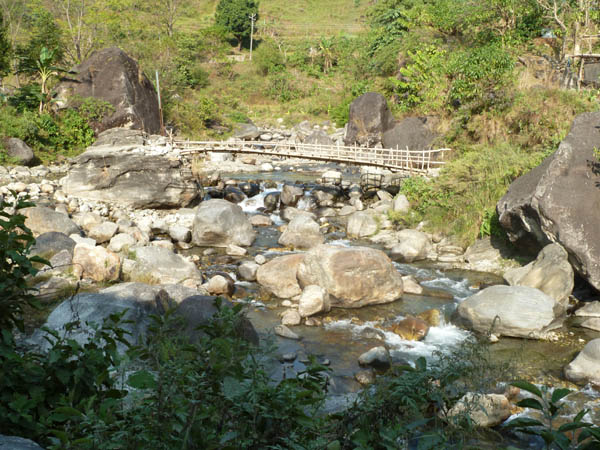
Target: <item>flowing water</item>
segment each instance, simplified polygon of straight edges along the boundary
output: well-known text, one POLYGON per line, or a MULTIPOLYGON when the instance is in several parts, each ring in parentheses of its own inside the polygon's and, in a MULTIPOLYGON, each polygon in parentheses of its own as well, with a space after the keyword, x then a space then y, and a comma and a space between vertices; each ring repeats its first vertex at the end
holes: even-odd
MULTIPOLYGON (((273 377, 290 376, 304 369, 308 355, 315 355, 319 361, 329 364, 332 370, 329 393, 335 396, 355 392, 361 387, 353 377, 360 368, 357 361, 361 354, 376 346, 386 345, 394 361, 412 364, 419 356, 431 360, 439 352, 449 352, 461 345, 472 333, 452 324, 451 317, 460 302, 478 291, 478 286, 501 283, 503 279, 491 274, 457 270, 443 270, 428 262, 410 264, 394 262, 396 269, 403 275, 412 275, 425 289, 424 295, 405 294, 401 299, 389 304, 369 306, 357 309, 334 309, 322 318, 323 326, 296 326, 291 329, 302 338, 298 341, 278 337, 272 331, 280 322, 279 314, 288 309, 281 305, 281 300, 266 298, 256 283, 236 281, 236 297, 248 303, 248 316, 264 341, 272 342, 279 356, 294 354, 298 357, 294 361, 273 365, 273 377), (425 339, 419 342, 406 340, 385 328, 410 314, 415 315, 435 308, 442 313, 440 325, 431 327, 425 339)), ((503 338, 491 346, 491 359, 498 362, 510 362, 516 376, 541 384, 565 385, 562 371, 586 342, 600 335, 591 331, 569 327, 555 342, 521 339, 503 338)), ((230 178, 247 181, 262 178, 262 193, 239 204, 247 214, 259 213, 264 207, 264 198, 267 194, 280 191, 283 181, 313 182, 316 175, 305 172, 275 172, 268 174, 231 174, 230 178)), ((269 258, 289 253, 278 248, 279 226, 284 222, 276 212, 270 215, 274 226, 257 228, 258 234, 254 245, 248 249, 250 257, 261 253, 269 258)), ((600 420, 600 394, 592 389, 583 389, 572 394, 567 398, 568 414, 573 414, 583 407, 591 409, 588 420, 600 420)), ((368 241, 352 240, 346 238, 341 224, 326 236, 326 243, 343 246, 364 245, 384 249, 368 241)), ((218 264, 218 256, 207 262, 211 269, 228 272, 235 278, 235 263, 218 264)), ((302 209, 310 203, 301 200, 298 206, 302 209)))

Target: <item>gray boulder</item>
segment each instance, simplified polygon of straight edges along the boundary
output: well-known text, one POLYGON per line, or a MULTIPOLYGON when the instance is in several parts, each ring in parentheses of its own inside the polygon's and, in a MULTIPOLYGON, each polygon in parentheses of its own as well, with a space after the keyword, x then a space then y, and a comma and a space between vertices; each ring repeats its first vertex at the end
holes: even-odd
POLYGON ((96 141, 91 145, 95 147, 108 146, 120 147, 127 146, 137 146, 137 147, 145 145, 148 141, 148 135, 144 131, 124 128, 110 128, 98 134, 96 141))
POLYGON ((295 206, 298 202, 300 198, 304 195, 304 191, 302 186, 293 185, 285 184, 282 189, 280 196, 280 200, 283 205, 290 206, 295 206))
POLYGON ((426 117, 409 117, 396 124, 390 129, 383 133, 382 144, 384 148, 397 149, 422 150, 426 150, 430 149, 437 135, 431 128, 426 117))
POLYGON ((571 363, 566 366, 564 371, 566 378, 574 382, 581 383, 586 383, 591 382, 596 384, 600 383, 600 338, 589 341, 575 359, 571 363))
POLYGON ((49 259, 58 253, 66 249, 72 257, 74 248, 76 244, 74 240, 70 238, 65 234, 61 232, 54 231, 44 233, 38 236, 34 245, 31 249, 30 254, 32 256, 36 255, 44 258, 49 259))
POLYGON ((504 275, 504 279, 511 285, 523 286, 527 286, 539 289, 555 300, 558 306, 563 312, 567 310, 569 296, 573 290, 574 282, 574 275, 573 270, 568 260, 568 253, 558 244, 550 244, 541 251, 535 261, 532 262, 523 267, 508 270, 504 275))
POLYGON ((26 143, 21 140, 17 138, 5 138, 2 143, 5 151, 7 155, 20 165, 29 166, 33 164, 34 160, 34 155, 33 151, 26 143))
POLYGON ((73 166, 64 180, 63 190, 66 194, 89 200, 113 202, 129 208, 177 208, 188 205, 198 197, 200 191, 197 182, 192 175, 183 169, 181 162, 157 155, 145 155, 132 146, 118 147, 103 146, 92 147, 76 158, 73 166))
POLYGON ((298 268, 306 255, 302 254, 294 254, 277 257, 259 267, 256 276, 257 282, 271 293, 280 298, 291 298, 297 295, 301 294, 302 290, 298 282, 297 276, 298 268))
POLYGON ((379 227, 372 212, 364 211, 357 211, 350 215, 348 218, 346 229, 347 236, 353 238, 361 238, 371 236, 378 232, 379 227))
POLYGON ((391 364, 391 358, 389 352, 386 348, 382 346, 378 346, 373 348, 366 352, 360 355, 358 361, 361 366, 371 366, 379 368, 388 368, 391 364))
POLYGON ((600 289, 600 217, 597 213, 600 209, 600 163, 594 155, 594 149, 600 147, 600 111, 578 115, 575 119, 569 134, 563 141, 556 152, 547 158, 537 167, 514 181, 505 196, 501 198, 497 205, 501 225, 506 229, 511 240, 518 243, 522 248, 526 246, 538 249, 554 242, 558 243, 569 253, 569 259, 575 271, 597 289, 600 289))
POLYGON ((401 297, 403 293, 403 284, 401 276, 385 253, 376 249, 365 247, 354 247, 348 248, 324 244, 307 251, 298 269, 297 276, 301 287, 312 285, 319 285, 328 292, 331 300, 331 306, 352 308, 373 304, 389 303, 401 297))
POLYGON ((496 335, 532 338, 544 338, 549 330, 553 328, 556 316, 554 311, 555 301, 538 289, 522 286, 510 286, 498 285, 489 287, 464 300, 457 309, 457 315, 460 322, 469 328, 481 333, 491 332, 496 335))
POLYGON ((135 247, 130 250, 134 259, 135 263, 131 269, 126 275, 132 281, 136 281, 151 282, 159 284, 183 283, 187 280, 198 283, 202 281, 202 275, 194 263, 175 253, 168 249, 156 246, 147 246, 143 247, 135 247))
MULTIPOLYGON (((197 295, 198 291, 178 285, 170 285, 156 286, 140 283, 122 283, 94 293, 81 293, 61 303, 49 316, 45 324, 49 329, 58 331, 63 335, 67 335, 65 325, 76 320, 81 320, 81 327, 69 332, 68 336, 80 343, 86 343, 94 333, 91 323, 102 324, 103 320, 115 313, 121 313, 126 310, 123 320, 132 322, 120 325, 131 334, 124 337, 132 344, 142 341, 147 334, 148 327, 152 322, 149 314, 159 314, 164 305, 159 306, 161 297, 160 290, 164 290, 167 297, 176 305, 191 296, 197 295)), ((44 349, 48 349, 50 345, 44 338, 48 334, 39 328, 33 334, 30 341, 44 349)), ((120 351, 126 350, 124 344, 118 344, 120 351)))
POLYGON ((156 91, 151 83, 135 61, 119 48, 113 47, 94 52, 88 59, 73 68, 76 74, 73 78, 62 81, 57 88, 58 107, 77 107, 83 98, 92 97, 105 101, 111 104, 114 110, 96 123, 92 124, 96 132, 116 127, 120 127, 143 130, 151 134, 160 134, 160 115, 156 91))
POLYGON ((0 450, 43 450, 43 448, 33 441, 21 437, 0 435, 0 450))
POLYGON ((325 236, 321 234, 319 224, 309 217, 305 215, 296 215, 290 222, 280 237, 278 243, 284 246, 299 249, 308 249, 323 243, 325 240, 325 236))
POLYGON ((304 139, 304 143, 307 144, 320 145, 329 146, 334 144, 333 140, 329 136, 325 131, 319 129, 314 131, 304 139))
POLYGON ((403 261, 409 263, 420 260, 426 259, 432 248, 432 244, 428 235, 418 230, 404 229, 397 233, 398 244, 393 246, 391 250, 392 257, 398 257, 403 261))
POLYGON ((259 128, 252 123, 242 123, 235 126, 232 136, 236 139, 247 140, 255 140, 260 136, 261 132, 259 128))
POLYGON ((192 243, 198 246, 207 246, 226 247, 230 244, 241 246, 250 246, 254 241, 256 234, 241 207, 237 205, 221 199, 212 199, 201 203, 197 210, 193 223, 192 232, 192 243))
POLYGON ((373 146, 381 142, 383 134, 393 126, 393 117, 388 107, 386 99, 379 93, 369 92, 362 95, 353 101, 350 106, 346 135, 344 140, 347 145, 354 145, 373 146))
POLYGON ((40 206, 23 209, 23 214, 26 216, 25 225, 30 228, 35 236, 50 232, 58 232, 66 234, 64 235, 80 234, 80 229, 66 214, 60 213, 49 208, 40 206))

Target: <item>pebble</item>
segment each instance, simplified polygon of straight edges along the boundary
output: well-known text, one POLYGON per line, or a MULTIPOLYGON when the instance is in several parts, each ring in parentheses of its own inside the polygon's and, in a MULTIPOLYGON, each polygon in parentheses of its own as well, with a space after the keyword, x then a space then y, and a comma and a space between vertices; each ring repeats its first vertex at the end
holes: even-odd
POLYGON ((297 354, 295 353, 286 353, 282 355, 282 360, 285 362, 292 362, 297 358, 297 354))
POLYGON ((301 337, 289 329, 287 326, 283 325, 278 325, 274 327, 274 330, 275 334, 281 337, 294 340, 299 340, 302 338, 301 337))

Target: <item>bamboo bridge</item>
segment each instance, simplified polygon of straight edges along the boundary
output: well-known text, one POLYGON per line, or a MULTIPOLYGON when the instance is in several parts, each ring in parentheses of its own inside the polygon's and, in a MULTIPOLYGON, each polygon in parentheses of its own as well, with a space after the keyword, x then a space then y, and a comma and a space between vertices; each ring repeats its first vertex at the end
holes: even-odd
POLYGON ((451 150, 447 148, 424 150, 369 148, 356 146, 328 145, 285 142, 245 141, 241 140, 219 141, 193 141, 175 140, 172 144, 174 149, 179 150, 180 154, 192 156, 209 152, 220 152, 265 155, 360 165, 373 166, 388 169, 394 172, 401 172, 413 175, 428 175, 435 169, 441 168, 445 164, 444 155, 451 150))

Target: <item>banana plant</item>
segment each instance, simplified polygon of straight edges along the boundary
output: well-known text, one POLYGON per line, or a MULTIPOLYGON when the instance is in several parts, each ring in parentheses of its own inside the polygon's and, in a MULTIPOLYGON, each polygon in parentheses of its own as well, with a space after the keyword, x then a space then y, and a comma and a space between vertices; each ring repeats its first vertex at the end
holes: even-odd
POLYGON ((48 83, 52 77, 56 77, 60 73, 66 73, 67 71, 59 67, 53 65, 56 54, 56 50, 50 50, 46 47, 42 47, 39 58, 36 62, 37 68, 37 75, 39 76, 41 84, 41 92, 39 108, 39 113, 41 114, 46 106, 50 103, 50 92, 48 87, 48 83))

